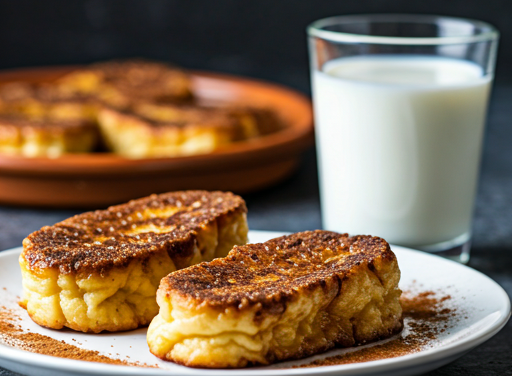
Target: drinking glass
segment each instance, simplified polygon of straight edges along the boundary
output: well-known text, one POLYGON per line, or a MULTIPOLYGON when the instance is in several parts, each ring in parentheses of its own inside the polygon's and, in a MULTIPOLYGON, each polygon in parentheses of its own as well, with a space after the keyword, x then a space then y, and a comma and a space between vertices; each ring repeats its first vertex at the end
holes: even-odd
POLYGON ((428 251, 464 262, 468 262, 471 239, 471 225, 488 100, 494 71, 498 39, 498 33, 494 27, 482 21, 437 16, 384 14, 340 16, 318 20, 308 27, 322 214, 324 229, 355 234, 369 234, 382 237, 391 243, 428 251))

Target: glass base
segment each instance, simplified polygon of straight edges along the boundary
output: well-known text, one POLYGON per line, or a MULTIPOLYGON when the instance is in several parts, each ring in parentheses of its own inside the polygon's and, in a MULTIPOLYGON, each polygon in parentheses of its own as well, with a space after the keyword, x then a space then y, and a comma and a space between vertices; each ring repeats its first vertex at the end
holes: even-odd
POLYGON ((449 241, 439 243, 431 245, 414 247, 414 248, 430 253, 453 260, 465 264, 467 264, 470 258, 471 238, 471 234, 464 234, 449 241))

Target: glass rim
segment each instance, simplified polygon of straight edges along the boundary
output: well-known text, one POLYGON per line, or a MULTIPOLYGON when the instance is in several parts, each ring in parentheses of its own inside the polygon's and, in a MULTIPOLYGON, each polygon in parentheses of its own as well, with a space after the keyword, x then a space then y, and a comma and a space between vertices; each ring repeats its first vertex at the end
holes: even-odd
POLYGON ((431 15, 409 14, 362 14, 333 16, 317 20, 310 24, 306 29, 309 36, 316 37, 325 40, 335 42, 374 44, 401 45, 437 45, 464 44, 496 40, 499 38, 499 32, 495 27, 486 22, 472 19, 455 17, 431 15), (485 30, 478 34, 472 35, 452 36, 430 37, 396 37, 349 33, 327 30, 323 27, 357 21, 364 22, 380 21, 397 22, 426 23, 433 23, 438 20, 443 20, 463 22, 480 27, 485 30))

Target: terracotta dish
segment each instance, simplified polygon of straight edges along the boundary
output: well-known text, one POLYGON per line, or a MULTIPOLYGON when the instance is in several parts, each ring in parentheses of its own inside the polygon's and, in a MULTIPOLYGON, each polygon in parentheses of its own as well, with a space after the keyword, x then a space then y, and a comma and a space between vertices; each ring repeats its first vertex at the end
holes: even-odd
MULTIPOLYGON (((108 153, 70 154, 55 158, 30 158, 0 155, 0 203, 33 206, 98 208, 155 193, 185 189, 230 190, 239 193, 254 191, 271 185, 290 175, 298 165, 300 153, 313 144, 313 131, 311 102, 306 96, 275 84, 216 73, 192 72, 193 84, 198 97, 206 102, 227 102, 237 104, 262 105, 275 110, 287 124, 284 130, 252 140, 239 142, 209 154, 172 158, 138 159, 128 159, 108 153)), ((43 82, 53 80, 77 67, 51 67, 13 70, 0 72, 0 83, 15 81, 43 82)))

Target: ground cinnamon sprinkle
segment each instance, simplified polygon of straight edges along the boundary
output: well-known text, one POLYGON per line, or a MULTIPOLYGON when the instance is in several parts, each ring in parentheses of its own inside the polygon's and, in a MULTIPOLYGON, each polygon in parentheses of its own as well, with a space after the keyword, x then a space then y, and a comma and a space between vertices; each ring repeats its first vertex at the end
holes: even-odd
MULTIPOLYGON (((431 290, 426 292, 416 293, 405 292, 401 299, 404 321, 404 330, 399 337, 378 345, 357 349, 355 351, 314 361, 310 363, 293 367, 315 367, 365 362, 397 357, 418 352, 433 345, 440 334, 449 329, 454 319, 456 309, 446 307, 445 303, 451 299, 450 295, 440 296, 431 290)), ((13 310, 0 306, 0 342, 23 350, 41 354, 64 358, 104 363, 118 365, 158 368, 158 365, 149 365, 112 358, 101 354, 97 351, 83 349, 38 333, 24 332, 18 322, 22 319, 13 310)))
POLYGON ((404 331, 399 338, 394 339, 380 345, 364 348, 351 352, 318 360, 311 363, 294 367, 314 367, 365 362, 398 357, 418 352, 433 345, 439 334, 445 331, 450 327, 449 323, 455 314, 455 309, 451 309, 444 306, 445 302, 451 299, 451 295, 446 295, 439 298, 435 292, 431 291, 414 294, 406 292, 402 295, 401 301, 403 309, 404 325, 404 331))
POLYGON ((157 368, 153 366, 136 362, 129 362, 124 360, 112 358, 102 355, 97 351, 88 350, 77 347, 41 334, 24 332, 21 327, 15 320, 21 320, 14 311, 2 306, 0 310, 0 342, 19 349, 35 353, 63 358, 111 364, 118 365, 157 368))

